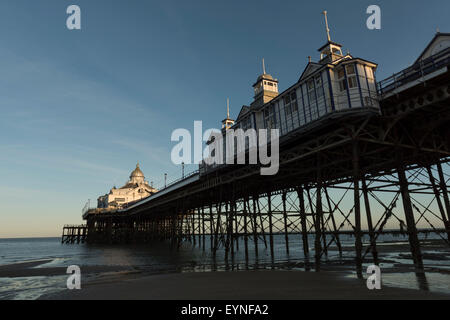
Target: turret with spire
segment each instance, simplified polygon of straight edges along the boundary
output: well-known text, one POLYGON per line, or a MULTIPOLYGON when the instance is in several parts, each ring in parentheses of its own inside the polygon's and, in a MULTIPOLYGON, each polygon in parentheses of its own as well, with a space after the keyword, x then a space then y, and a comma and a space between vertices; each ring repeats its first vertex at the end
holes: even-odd
POLYGON ((227 98, 227 118, 223 120, 222 121, 222 129, 228 130, 229 129, 234 125, 235 121, 236 120, 231 119, 230 116, 229 98, 227 98))
POLYGON ((265 63, 263 57, 262 62, 263 74, 258 77, 257 80, 253 86, 254 90, 254 100, 251 105, 251 107, 258 107, 270 101, 278 95, 278 80, 273 78, 271 75, 266 73, 265 63))
POLYGON ((323 11, 324 19, 325 17, 325 22, 327 37, 327 42, 325 45, 318 49, 318 50, 321 54, 320 63, 324 64, 325 63, 330 63, 343 57, 342 49, 342 45, 339 44, 331 40, 330 31, 328 23, 327 11, 323 11))

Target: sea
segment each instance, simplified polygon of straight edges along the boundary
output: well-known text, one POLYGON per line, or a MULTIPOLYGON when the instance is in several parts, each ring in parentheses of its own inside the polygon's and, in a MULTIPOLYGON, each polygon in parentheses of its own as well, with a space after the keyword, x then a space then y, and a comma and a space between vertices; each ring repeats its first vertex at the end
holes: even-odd
MULTIPOLYGON (((314 237, 309 235, 310 258, 306 260, 303 254, 303 246, 300 234, 290 234, 288 255, 284 235, 274 235, 274 258, 272 259, 268 237, 265 242, 262 237, 258 239, 258 252, 256 253, 253 239, 249 236, 247 259, 245 253, 245 243, 242 237, 236 245, 234 257, 229 254, 227 258, 222 247, 214 254, 210 251, 210 236, 205 236, 205 245, 203 249, 203 237, 193 242, 186 242, 179 249, 171 247, 170 243, 158 241, 139 245, 108 245, 62 244, 60 238, 40 238, 0 239, 0 300, 27 299, 34 299, 63 290, 67 290, 66 283, 69 276, 65 271, 70 265, 79 265, 83 276, 83 269, 91 270, 82 281, 95 281, 103 277, 113 277, 127 272, 139 276, 172 272, 238 272, 242 270, 268 269, 309 271, 314 269, 314 237), (25 262, 37 263, 30 268, 34 271, 31 276, 25 272, 17 275, 13 271, 25 262), (51 275, 46 274, 45 270, 52 270, 51 275)), ((383 285, 429 291, 450 294, 450 248, 439 235, 421 235, 422 250, 426 272, 418 274, 413 267, 406 236, 381 235, 377 242, 379 253, 383 285)), ((343 255, 339 254, 336 247, 330 247, 326 255, 322 256, 321 272, 337 272, 351 278, 357 276, 354 265, 354 237, 347 235, 341 235, 343 255)), ((363 271, 372 264, 370 252, 364 261, 363 271)), ((363 237, 364 245, 368 244, 369 238, 363 237)))

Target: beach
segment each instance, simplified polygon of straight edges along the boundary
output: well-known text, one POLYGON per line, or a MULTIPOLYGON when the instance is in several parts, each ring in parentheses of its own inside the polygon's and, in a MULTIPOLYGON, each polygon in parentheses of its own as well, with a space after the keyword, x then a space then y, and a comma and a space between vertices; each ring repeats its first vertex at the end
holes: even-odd
POLYGON ((427 292, 418 290, 384 287, 380 290, 368 290, 365 280, 349 279, 343 274, 332 272, 274 271, 232 271, 225 272, 174 273, 141 277, 123 277, 119 280, 109 280, 90 283, 78 290, 67 290, 54 294, 44 296, 40 299, 83 300, 122 299, 178 300, 282 300, 317 299, 450 299, 450 295, 427 292))
MULTIPOLYGON (((353 241, 350 237, 344 244, 345 258, 341 259, 333 247, 321 265, 320 272, 315 271, 312 255, 309 267, 301 253, 301 241, 292 241, 291 255, 284 254, 282 237, 275 237, 276 259, 271 262, 269 250, 261 246, 258 257, 253 251, 248 252, 251 258, 247 262, 243 253, 239 251, 234 261, 225 259, 222 251, 215 256, 209 251, 187 243, 177 250, 171 249, 169 243, 159 242, 143 245, 110 246, 62 245, 59 238, 0 240, 0 300, 23 299, 222 299, 434 299, 450 299, 450 251, 435 240, 423 240, 425 268, 425 274, 415 272, 406 243, 403 239, 388 239, 379 246, 382 283, 382 290, 367 290, 366 281, 357 278, 354 261, 351 256, 353 241), (67 267, 77 265, 81 270, 81 290, 68 290, 66 284, 68 278, 67 267)), ((366 269, 371 263, 369 258, 363 265, 363 276, 367 279, 366 269)))
POLYGON ((0 278, 12 278, 45 277, 51 278, 59 282, 51 293, 42 294, 38 299, 47 300, 130 300, 275 300, 320 299, 450 299, 450 294, 439 293, 427 291, 384 286, 379 290, 369 290, 366 285, 366 280, 351 278, 348 273, 328 270, 320 272, 308 271, 259 270, 249 271, 238 270, 232 271, 180 272, 171 272, 149 275, 134 268, 117 266, 83 266, 82 270, 86 277, 80 290, 70 290, 64 287, 67 276, 62 276, 67 270, 63 267, 41 267, 49 262, 49 260, 41 260, 0 266, 0 278))

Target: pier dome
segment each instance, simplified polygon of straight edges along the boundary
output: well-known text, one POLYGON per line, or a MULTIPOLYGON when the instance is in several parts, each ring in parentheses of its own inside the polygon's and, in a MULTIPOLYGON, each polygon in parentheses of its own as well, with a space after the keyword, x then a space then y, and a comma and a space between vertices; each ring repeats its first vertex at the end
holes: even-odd
POLYGON ((133 203, 140 200, 145 198, 159 191, 154 188, 145 181, 144 173, 140 169, 139 163, 137 163, 136 168, 131 172, 130 176, 130 180, 123 186, 119 188, 114 188, 110 190, 109 194, 107 194, 98 198, 98 208, 122 208, 126 206, 130 203, 133 203))
POLYGON ((130 176, 130 179, 136 178, 140 178, 144 179, 145 178, 143 172, 140 170, 139 163, 137 163, 135 170, 133 170, 130 176))

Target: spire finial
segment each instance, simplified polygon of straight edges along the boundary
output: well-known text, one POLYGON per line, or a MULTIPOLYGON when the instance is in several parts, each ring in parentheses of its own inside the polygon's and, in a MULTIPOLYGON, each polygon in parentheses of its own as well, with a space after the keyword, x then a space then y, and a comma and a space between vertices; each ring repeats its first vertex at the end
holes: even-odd
POLYGON ((330 31, 327 18, 327 12, 326 10, 324 11, 323 12, 325 19, 326 29, 327 35, 327 39, 330 43, 331 39, 330 34, 330 31))
POLYGON ((263 74, 266 74, 265 63, 264 58, 262 58, 262 64, 263 70, 263 74))
POLYGON ((231 118, 230 117, 229 106, 229 98, 227 98, 227 119, 231 118))
POLYGON ((139 168, 139 162, 138 160, 136 167, 137 168, 139 168))
POLYGON ((436 33, 440 33, 440 31, 439 27, 437 27, 436 32, 436 33))

